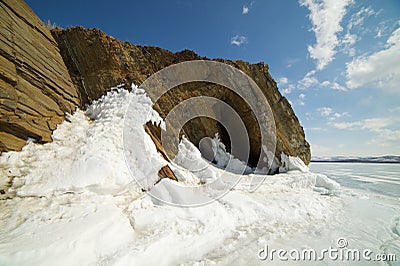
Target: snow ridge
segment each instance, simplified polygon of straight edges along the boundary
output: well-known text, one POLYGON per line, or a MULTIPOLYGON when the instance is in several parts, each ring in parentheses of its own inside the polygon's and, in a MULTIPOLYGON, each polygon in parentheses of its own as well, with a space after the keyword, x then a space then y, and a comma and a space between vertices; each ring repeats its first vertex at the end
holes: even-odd
MULTIPOLYGON (((202 197, 202 194, 180 195, 173 192, 177 183, 165 178, 155 185, 158 167, 167 164, 159 155, 149 136, 145 132, 143 126, 147 121, 163 125, 161 118, 152 108, 152 103, 145 93, 133 85, 131 93, 118 87, 88 107, 87 112, 77 111, 56 128, 53 134, 54 142, 41 145, 30 142, 19 152, 10 152, 0 156, 1 169, 5 169, 3 174, 13 176, 11 190, 16 196, 0 201, 0 265, 69 265, 73 264, 150 265, 193 264, 198 263, 209 264, 221 262, 227 264, 233 253, 240 257, 244 255, 257 261, 257 256, 251 253, 259 248, 261 237, 272 243, 292 234, 321 227, 340 218, 341 209, 340 198, 321 196, 340 190, 335 182, 324 176, 308 172, 290 171, 284 174, 269 176, 256 192, 250 194, 247 188, 253 174, 243 176, 241 182, 225 196, 202 207, 181 208, 168 205, 156 200, 143 192, 134 179, 147 181, 150 189, 172 197, 202 197), (126 151, 123 138, 126 129, 136 134, 126 151), (124 159, 127 151, 134 163, 129 170, 124 159)), ((188 155, 179 159, 180 168, 172 161, 172 169, 179 169, 177 173, 181 186, 197 184, 202 178, 183 169, 191 166, 187 159, 200 160, 198 149, 186 139, 180 143, 179 152, 188 155)), ((217 178, 222 169, 208 165, 209 174, 217 178)), ((220 157, 222 146, 216 141, 220 157)), ((228 173, 234 178, 238 174, 228 173)))

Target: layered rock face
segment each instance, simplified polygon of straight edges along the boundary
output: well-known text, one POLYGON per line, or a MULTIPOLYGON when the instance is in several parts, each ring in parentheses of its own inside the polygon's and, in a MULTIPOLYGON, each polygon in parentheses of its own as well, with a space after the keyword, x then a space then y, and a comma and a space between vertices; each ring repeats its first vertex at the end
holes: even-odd
MULTIPOLYGON (((172 64, 192 60, 207 59, 187 50, 175 53, 156 47, 133 45, 127 42, 121 42, 96 29, 85 29, 81 27, 65 29, 56 29, 51 32, 58 43, 61 54, 68 69, 73 82, 77 87, 83 105, 88 103, 104 94, 110 87, 123 83, 128 84, 133 83, 139 85, 150 76, 156 72, 172 64)), ((277 138, 276 156, 279 160, 281 151, 288 155, 300 157, 307 165, 310 160, 310 148, 305 138, 304 131, 286 98, 281 95, 275 82, 268 72, 268 67, 265 63, 251 64, 246 62, 214 59, 233 66, 241 70, 252 78, 260 88, 266 97, 272 109, 276 124, 277 138)), ((250 154, 249 163, 255 165, 260 154, 261 147, 260 130, 253 113, 240 97, 228 89, 218 85, 206 83, 195 82, 179 86, 170 91, 160 98, 155 105, 155 109, 164 117, 177 104, 186 99, 202 95, 214 97, 227 103, 234 108, 243 120, 249 134, 250 146, 250 154)), ((224 143, 229 147, 229 139, 224 129, 218 122, 208 118, 197 118, 192 120, 184 126, 181 134, 185 134, 194 144, 198 145, 200 140, 206 136, 213 137, 215 133, 219 133, 224 143)), ((166 155, 161 145, 159 130, 149 123, 145 128, 152 137, 162 154, 166 155)))
MULTIPOLYGON (((188 50, 175 53, 156 47, 141 46, 119 41, 95 29, 74 28, 49 30, 23 1, 0 0, 0 62, 0 151, 19 150, 30 136, 40 142, 51 142, 51 133, 64 118, 65 112, 73 112, 77 106, 84 109, 87 104, 103 95, 109 88, 122 83, 140 85, 151 75, 168 66, 181 62, 200 59, 209 60, 188 50)), ((251 77, 258 85, 269 102, 276 122, 277 138, 276 157, 280 158, 281 152, 299 157, 308 165, 310 158, 310 148, 305 138, 303 130, 289 103, 279 92, 276 84, 268 72, 268 67, 265 63, 251 64, 241 61, 213 59, 238 68, 251 77)), ((250 148, 249 164, 255 166, 260 156, 261 144, 260 129, 257 123, 255 116, 242 98, 223 86, 204 82, 193 82, 178 86, 161 97, 155 104, 155 109, 164 117, 178 104, 187 99, 199 96, 209 96, 222 100, 234 109, 242 119, 249 134, 250 148)), ((205 137, 213 137, 217 132, 230 150, 230 140, 225 128, 218 122, 209 118, 202 117, 193 119, 185 125, 180 133, 186 135, 194 144, 199 145, 200 140, 205 137)), ((161 129, 149 123, 144 127, 152 138, 161 154, 165 158, 169 157, 160 140, 161 129)), ((174 176, 170 169, 165 168, 162 172, 162 176, 174 176)))
POLYGON ((51 141, 51 135, 57 124, 64 120, 65 112, 71 113, 81 104, 77 90, 70 78, 69 73, 59 52, 57 43, 52 36, 49 29, 43 23, 23 1, 1 0, 0 5, 0 127, 0 151, 18 150, 26 144, 27 137, 33 138, 40 142, 46 142, 51 141))

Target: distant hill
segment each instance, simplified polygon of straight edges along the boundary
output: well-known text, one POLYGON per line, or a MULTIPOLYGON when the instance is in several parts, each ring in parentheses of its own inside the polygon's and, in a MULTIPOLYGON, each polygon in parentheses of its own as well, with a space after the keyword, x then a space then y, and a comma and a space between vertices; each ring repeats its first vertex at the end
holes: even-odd
POLYGON ((326 157, 312 156, 311 161, 312 162, 347 162, 368 163, 400 163, 400 156, 390 155, 386 155, 388 156, 371 156, 367 157, 347 156, 340 156, 326 157))

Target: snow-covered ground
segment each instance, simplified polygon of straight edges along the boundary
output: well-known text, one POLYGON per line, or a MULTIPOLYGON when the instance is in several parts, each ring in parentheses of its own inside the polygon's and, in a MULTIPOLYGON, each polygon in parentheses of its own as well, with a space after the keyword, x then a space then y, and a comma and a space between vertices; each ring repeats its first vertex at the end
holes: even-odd
MULTIPOLYGON (((0 175, 12 177, 12 185, 8 192, 9 197, 0 201, 0 265, 144 265, 215 264, 250 265, 266 263, 258 258, 258 250, 267 243, 273 246, 302 248, 309 243, 320 243, 323 233, 338 225, 342 225, 346 216, 341 187, 334 181, 321 174, 311 173, 298 159, 282 155, 285 173, 267 177, 261 186, 251 194, 248 189, 254 173, 242 176, 235 173, 235 167, 228 173, 222 169, 231 155, 227 154, 218 139, 214 139, 213 146, 218 155, 216 166, 212 166, 199 156, 200 152, 186 139, 182 139, 177 157, 170 164, 162 159, 143 127, 146 122, 162 123, 161 118, 151 109, 151 100, 140 90, 134 87, 131 93, 121 89, 114 89, 101 99, 93 103, 86 112, 78 111, 59 126, 53 134, 54 142, 42 145, 30 142, 19 152, 4 153, 0 158, 0 175), (194 190, 188 194, 176 193, 177 182, 165 178, 154 185, 158 179, 157 170, 167 164, 176 171, 180 186, 190 186, 217 180, 223 173, 225 179, 240 180, 226 195, 213 201, 209 194, 194 190), (122 137, 125 111, 131 101, 137 111, 132 119, 132 130, 137 137, 129 153, 136 163, 134 169, 129 169, 125 162, 122 137), (174 202, 185 202, 186 198, 200 198, 211 203, 197 207, 177 207, 164 203, 144 192, 135 180, 145 181, 151 194, 165 198, 173 198, 174 202), (197 167, 203 171, 189 171, 197 167)), ((327 244, 333 244, 340 235, 331 229, 327 244)), ((241 165, 238 160, 233 166, 241 165)))

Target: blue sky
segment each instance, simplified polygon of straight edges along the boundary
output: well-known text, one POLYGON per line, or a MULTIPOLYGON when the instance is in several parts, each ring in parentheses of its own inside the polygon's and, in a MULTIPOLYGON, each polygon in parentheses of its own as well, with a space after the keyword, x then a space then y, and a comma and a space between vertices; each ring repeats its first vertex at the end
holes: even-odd
POLYGON ((44 22, 48 21, 62 27, 79 25, 98 28, 116 38, 136 44, 157 46, 173 51, 190 49, 202 56, 213 58, 240 59, 254 63, 262 61, 269 65, 271 74, 279 84, 279 89, 290 101, 306 132, 306 137, 312 148, 312 154, 319 156, 342 155, 373 155, 400 154, 400 1, 338 0, 231 1, 193 1, 181 0, 159 1, 36 1, 26 1, 44 22))

